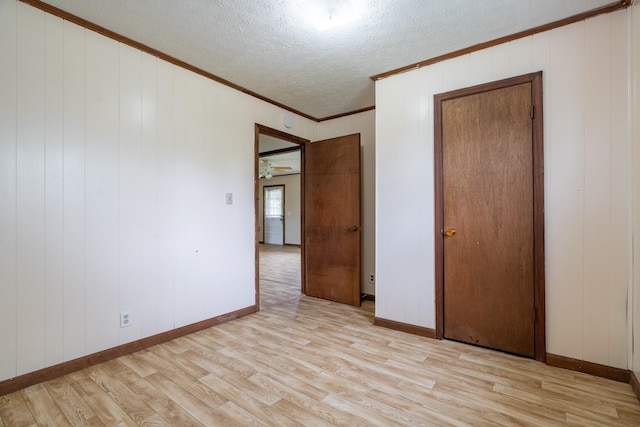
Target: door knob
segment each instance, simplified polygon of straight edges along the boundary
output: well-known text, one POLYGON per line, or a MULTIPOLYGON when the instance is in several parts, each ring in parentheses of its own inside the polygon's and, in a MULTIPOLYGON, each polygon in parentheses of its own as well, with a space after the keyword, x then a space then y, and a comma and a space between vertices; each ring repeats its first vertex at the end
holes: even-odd
POLYGON ((456 229, 450 228, 443 233, 445 237, 451 237, 455 236, 456 232, 456 229))
POLYGON ((352 232, 358 231, 358 227, 357 226, 353 226, 348 230, 352 232))

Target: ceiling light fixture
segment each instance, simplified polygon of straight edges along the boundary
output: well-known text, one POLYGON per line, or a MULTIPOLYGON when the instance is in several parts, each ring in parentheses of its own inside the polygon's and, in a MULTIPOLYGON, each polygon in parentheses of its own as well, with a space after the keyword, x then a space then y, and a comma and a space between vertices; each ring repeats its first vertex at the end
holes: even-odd
POLYGON ((306 19, 315 25, 318 30, 322 31, 344 25, 355 21, 361 18, 361 0, 302 0, 297 3, 298 8, 302 11, 306 19))

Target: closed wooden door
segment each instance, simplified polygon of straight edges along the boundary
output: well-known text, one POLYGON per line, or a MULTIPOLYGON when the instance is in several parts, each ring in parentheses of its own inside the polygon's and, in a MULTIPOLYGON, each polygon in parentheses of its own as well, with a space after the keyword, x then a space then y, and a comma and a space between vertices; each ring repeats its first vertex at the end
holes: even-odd
POLYGON ((305 294, 338 302, 360 306, 360 280, 361 274, 360 239, 360 135, 356 134, 310 143, 305 146, 304 165, 304 238, 305 294))
POLYGON ((534 358, 536 347, 535 320, 536 313, 535 216, 533 118, 533 102, 531 81, 444 100, 440 103, 441 125, 442 192, 441 209, 443 296, 443 337, 534 358))

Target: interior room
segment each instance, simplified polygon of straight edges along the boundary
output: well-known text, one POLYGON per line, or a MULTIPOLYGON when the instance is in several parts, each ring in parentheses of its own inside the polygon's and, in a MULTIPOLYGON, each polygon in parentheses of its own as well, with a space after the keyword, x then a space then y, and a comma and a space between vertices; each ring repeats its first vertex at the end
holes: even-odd
POLYGON ((455 1, 261 0, 255 2, 0 0, 0 307, 0 427, 18 425, 636 425, 640 424, 640 185, 640 7, 632 0, 525 0, 455 1))

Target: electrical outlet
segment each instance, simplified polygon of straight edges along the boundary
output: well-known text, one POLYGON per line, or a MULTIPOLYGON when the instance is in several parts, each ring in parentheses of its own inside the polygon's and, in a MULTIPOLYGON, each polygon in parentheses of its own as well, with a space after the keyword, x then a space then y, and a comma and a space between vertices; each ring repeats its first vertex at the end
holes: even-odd
POLYGON ((375 283, 375 275, 374 273, 370 273, 369 278, 369 282, 371 283, 375 283))
POLYGON ((131 314, 129 310, 125 310, 120 312, 120 327, 123 328, 130 326, 131 326, 132 320, 131 314))

